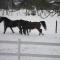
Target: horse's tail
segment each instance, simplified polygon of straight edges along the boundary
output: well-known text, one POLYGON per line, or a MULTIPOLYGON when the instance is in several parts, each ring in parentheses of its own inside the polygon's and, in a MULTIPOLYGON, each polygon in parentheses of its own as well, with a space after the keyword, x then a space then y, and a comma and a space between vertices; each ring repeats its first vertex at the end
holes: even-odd
POLYGON ((46 22, 44 21, 40 21, 41 25, 43 26, 45 30, 47 29, 46 22))

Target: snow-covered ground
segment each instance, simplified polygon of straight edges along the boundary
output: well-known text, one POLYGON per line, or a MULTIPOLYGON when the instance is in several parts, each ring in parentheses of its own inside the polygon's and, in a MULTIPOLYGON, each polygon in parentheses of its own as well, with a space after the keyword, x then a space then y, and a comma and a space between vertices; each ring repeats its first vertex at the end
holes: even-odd
MULTIPOLYGON (((40 36, 37 34, 32 34, 32 33, 28 36, 17 34, 19 33, 11 34, 13 33, 8 33, 4 34, 0 33, 0 41, 18 41, 18 39, 22 41, 35 42, 39 42, 43 44, 46 43, 60 43, 60 35, 58 34, 45 34, 44 36, 40 36)), ((23 53, 37 54, 41 54, 50 55, 60 55, 60 46, 59 45, 55 46, 50 44, 51 45, 47 44, 49 45, 41 45, 27 44, 29 45, 25 44, 21 44, 21 46, 20 50, 21 48, 20 52, 23 53)), ((17 53, 18 51, 18 44, 14 44, 4 43, 0 43, 0 53, 17 53)), ((60 60, 60 58, 55 58, 41 57, 26 57, 28 56, 24 57, 26 56, 21 56, 21 60, 60 60)), ((0 55, 0 60, 18 60, 18 57, 16 56, 2 55, 0 55)))
MULTIPOLYGON (((24 20, 33 21, 33 22, 36 21, 37 22, 42 20, 42 21, 45 21, 47 26, 47 31, 46 31, 43 29, 43 31, 44 33, 55 33, 56 19, 58 23, 58 27, 57 29, 59 34, 60 33, 60 16, 55 15, 54 17, 49 16, 48 18, 45 19, 43 19, 40 17, 38 15, 32 16, 32 15, 28 16, 25 15, 25 10, 20 10, 12 13, 9 13, 9 15, 6 15, 6 13, 4 13, 4 16, 5 16, 11 19, 11 20, 19 20, 19 19, 24 19, 24 20)), ((0 23, 0 31, 3 31, 4 28, 3 28, 3 22, 2 23, 0 23)), ((18 32, 18 29, 16 28, 13 29, 18 32)), ((0 12, 0 16, 2 16, 2 12, 0 12)), ((10 29, 8 31, 10 31, 10 29)), ((43 28, 43 27, 42 28, 43 28)))
MULTIPOLYGON (((17 40, 32 42, 39 42, 44 44, 45 43, 58 43, 59 45, 60 41, 60 20, 59 19, 60 17, 56 17, 56 14, 54 17, 50 17, 49 15, 49 17, 45 19, 41 19, 40 17, 36 15, 37 16, 33 16, 29 15, 31 16, 26 16, 23 14, 22 13, 20 10, 21 13, 20 14, 19 13, 17 17, 17 13, 16 15, 17 11, 16 13, 15 11, 11 17, 11 15, 7 16, 9 18, 13 20, 20 19, 22 19, 32 21, 39 21, 43 20, 46 21, 47 26, 47 30, 46 31, 42 28, 44 27, 41 27, 43 30, 44 35, 42 36, 41 34, 39 37, 39 33, 36 29, 32 30, 29 36, 28 35, 24 36, 26 35, 21 35, 18 33, 19 29, 17 27, 15 28, 12 29, 16 32, 13 34, 9 28, 7 29, 6 34, 3 34, 4 29, 3 26, 4 28, 3 23, 4 22, 0 23, 0 41, 19 41, 17 40), (57 19, 58 23, 58 32, 56 35, 55 30, 55 23, 57 19)), ((60 46, 56 45, 58 46, 50 45, 52 44, 48 45, 50 44, 46 45, 33 45, 27 44, 29 45, 25 44, 22 44, 21 47, 21 51, 20 49, 21 53, 39 54, 52 55, 60 55, 60 46)), ((0 53, 4 53, 2 52, 7 53, 7 52, 10 53, 17 53, 18 51, 18 45, 16 44, 0 43, 0 53)), ((29 57, 21 56, 21 60, 60 60, 60 58, 55 58, 41 57, 29 57)), ((9 56, 4 55, 0 55, 0 60, 18 60, 18 57, 16 56, 11 56, 7 55, 9 56)), ((18 10, 18 13, 20 12, 18 10)))

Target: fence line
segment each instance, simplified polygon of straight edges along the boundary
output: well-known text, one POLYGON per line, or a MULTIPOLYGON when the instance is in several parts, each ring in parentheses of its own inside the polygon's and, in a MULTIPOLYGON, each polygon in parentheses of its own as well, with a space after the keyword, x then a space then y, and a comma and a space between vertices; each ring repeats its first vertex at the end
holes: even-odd
POLYGON ((9 56, 7 55, 12 56, 18 56, 18 53, 0 53, 0 55, 6 55, 9 56))
POLYGON ((18 44, 18 53, 0 53, 0 55, 5 55, 9 56, 7 55, 12 56, 18 56, 18 60, 22 59, 19 57, 24 56, 37 57, 41 57, 54 58, 60 58, 60 55, 54 55, 42 54, 35 54, 23 53, 20 52, 21 48, 21 44, 25 44, 26 46, 26 44, 37 45, 41 45, 54 46, 60 46, 60 43, 53 43, 41 42, 30 42, 18 40, 19 41, 0 41, 0 43, 7 43, 14 44, 18 44))
MULTIPOLYGON (((42 42, 36 42, 24 41, 19 41, 21 45, 22 44, 26 44, 37 45, 43 45, 54 46, 60 46, 60 43, 54 43, 42 42)), ((0 43, 4 43, 11 44, 18 44, 18 41, 4 41, 0 40, 0 43)))
POLYGON ((7 55, 12 56, 19 56, 18 59, 19 60, 21 56, 25 56, 36 57, 43 57, 54 58, 60 58, 60 55, 53 55, 41 54, 34 54, 22 53, 17 54, 19 53, 0 53, 0 55, 2 55, 6 56, 4 55, 9 56, 7 55))

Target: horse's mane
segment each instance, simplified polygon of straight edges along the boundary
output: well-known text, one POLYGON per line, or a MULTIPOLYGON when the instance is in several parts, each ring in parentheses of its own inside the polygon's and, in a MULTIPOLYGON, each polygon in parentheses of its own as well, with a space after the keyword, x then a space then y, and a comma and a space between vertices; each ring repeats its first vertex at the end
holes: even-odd
POLYGON ((46 22, 45 21, 41 21, 39 22, 43 25, 44 29, 47 29, 46 24, 46 22))
POLYGON ((4 19, 4 21, 13 21, 9 19, 10 18, 4 17, 0 17, 4 19))
POLYGON ((10 19, 6 17, 2 17, 9 20, 10 20, 10 19))

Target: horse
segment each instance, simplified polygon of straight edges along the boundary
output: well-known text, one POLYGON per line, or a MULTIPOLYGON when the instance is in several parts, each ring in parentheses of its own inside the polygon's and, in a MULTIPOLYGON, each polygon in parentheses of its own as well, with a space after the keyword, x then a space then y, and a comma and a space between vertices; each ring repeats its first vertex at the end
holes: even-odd
MULTIPOLYGON (((46 27, 46 22, 45 21, 40 21, 40 22, 31 22, 31 21, 20 20, 20 22, 21 24, 20 24, 22 26, 23 32, 24 34, 26 34, 26 30, 28 34, 28 28, 30 31, 31 29, 37 29, 39 31, 39 35, 42 34, 41 24, 44 27, 45 30, 48 28, 46 27)), ((21 28, 20 29, 21 29, 21 28)), ((22 31, 22 30, 21 30, 22 31)), ((28 35, 29 35, 29 34, 28 35)))
POLYGON ((12 31, 14 33, 13 29, 11 28, 16 27, 18 27, 19 20, 17 20, 13 21, 9 19, 6 17, 0 17, 0 24, 3 20, 4 22, 4 35, 5 33, 7 28, 9 27, 12 31))
POLYGON ((42 25, 45 30, 47 29, 46 24, 46 22, 45 21, 41 21, 39 22, 29 22, 27 26, 27 28, 31 30, 32 29, 37 29, 39 31, 39 35, 42 34, 43 35, 41 27, 42 25))
POLYGON ((28 31, 28 30, 27 26, 29 21, 28 21, 21 19, 19 21, 19 25, 18 23, 19 27, 20 31, 18 31, 22 34, 23 32, 26 36, 26 32, 29 36, 28 31))
POLYGON ((11 29, 14 34, 14 32, 12 28, 14 27, 18 27, 19 28, 19 32, 21 35, 23 32, 26 36, 26 30, 28 34, 28 30, 26 28, 26 26, 25 26, 28 21, 22 20, 23 19, 18 20, 14 20, 14 21, 11 20, 6 17, 0 17, 0 24, 3 20, 4 24, 4 35, 8 27, 11 29))
POLYGON ((45 21, 41 21, 39 22, 29 22, 27 26, 27 28, 31 30, 32 29, 37 29, 39 31, 39 35, 42 34, 43 36, 41 27, 42 25, 45 30, 47 29, 46 24, 46 22, 45 21))
POLYGON ((31 29, 35 29, 36 28, 39 32, 39 36, 41 32, 42 34, 41 24, 43 26, 46 31, 46 25, 45 21, 35 22, 28 21, 22 20, 23 19, 13 21, 9 19, 6 17, 0 17, 0 24, 3 20, 4 22, 4 35, 5 33, 7 28, 9 27, 12 31, 14 33, 13 29, 11 28, 16 27, 18 27, 20 31, 19 31, 22 35, 22 31, 26 36, 26 31, 28 34, 28 29, 31 30, 31 29))

